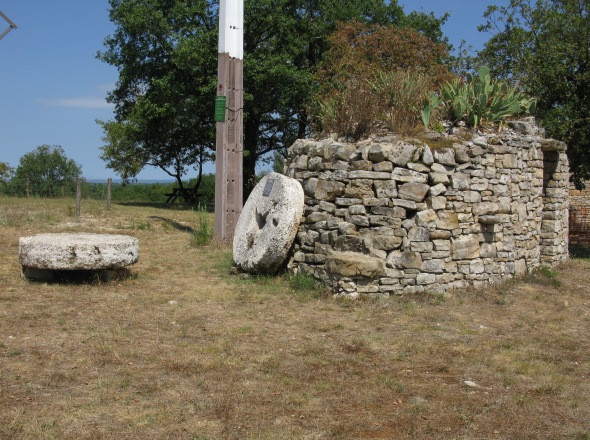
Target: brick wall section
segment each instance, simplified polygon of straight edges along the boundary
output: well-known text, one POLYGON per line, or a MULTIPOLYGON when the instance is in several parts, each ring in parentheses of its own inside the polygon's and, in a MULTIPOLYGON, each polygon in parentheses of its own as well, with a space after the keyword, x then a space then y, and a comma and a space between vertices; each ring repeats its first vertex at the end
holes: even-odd
POLYGON ((563 143, 544 139, 532 118, 510 124, 511 128, 498 133, 476 134, 468 141, 458 141, 450 148, 433 149, 425 142, 389 136, 366 140, 352 144, 326 140, 299 140, 288 150, 287 175, 300 181, 304 189, 306 206, 290 265, 291 270, 309 273, 321 280, 337 294, 355 296, 362 294, 384 295, 423 291, 440 292, 472 285, 479 286, 524 274, 542 265, 553 265, 567 258, 568 206, 568 164, 563 143))

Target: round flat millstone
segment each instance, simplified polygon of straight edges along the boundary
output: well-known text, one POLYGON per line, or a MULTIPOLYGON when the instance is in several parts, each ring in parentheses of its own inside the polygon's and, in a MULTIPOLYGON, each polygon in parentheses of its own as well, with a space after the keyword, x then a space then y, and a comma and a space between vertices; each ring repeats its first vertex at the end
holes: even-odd
POLYGON ((19 263, 30 272, 34 269, 49 270, 93 270, 116 269, 122 268, 137 262, 139 257, 139 241, 134 237, 119 235, 80 233, 50 233, 19 238, 19 263))
POLYGON ((300 183, 296 180, 277 173, 271 173, 263 178, 256 186, 250 195, 241 213, 236 226, 233 243, 233 256, 235 264, 243 271, 254 273, 275 273, 284 262, 292 245, 302 218, 304 207, 304 194, 300 183))

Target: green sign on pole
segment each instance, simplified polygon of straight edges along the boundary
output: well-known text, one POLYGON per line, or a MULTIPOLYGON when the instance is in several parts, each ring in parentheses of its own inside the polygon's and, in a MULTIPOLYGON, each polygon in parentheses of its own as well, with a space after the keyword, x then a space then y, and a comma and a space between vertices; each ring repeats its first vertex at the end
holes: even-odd
POLYGON ((225 122, 226 116, 226 96, 217 96, 215 102, 215 122, 225 122))

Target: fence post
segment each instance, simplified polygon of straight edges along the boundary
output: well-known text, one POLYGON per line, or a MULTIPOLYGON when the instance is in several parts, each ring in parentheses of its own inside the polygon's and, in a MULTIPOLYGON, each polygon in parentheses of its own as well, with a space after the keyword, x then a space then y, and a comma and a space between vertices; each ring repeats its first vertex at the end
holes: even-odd
POLYGON ((25 193, 27 198, 29 198, 30 194, 30 179, 28 176, 26 180, 26 184, 25 193))
POLYGON ((79 217, 81 213, 80 205, 81 203, 81 181, 80 177, 78 177, 76 183, 76 215, 79 217))
POLYGON ((106 208, 107 210, 111 210, 111 206, 112 188, 112 178, 108 178, 107 186, 106 203, 106 208))

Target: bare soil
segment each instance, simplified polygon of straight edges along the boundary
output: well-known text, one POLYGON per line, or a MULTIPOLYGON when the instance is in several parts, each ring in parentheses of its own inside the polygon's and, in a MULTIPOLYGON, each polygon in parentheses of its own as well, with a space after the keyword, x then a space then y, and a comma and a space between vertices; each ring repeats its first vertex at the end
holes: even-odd
POLYGON ((382 300, 337 300, 317 290, 299 290, 288 276, 242 278, 230 275, 231 253, 222 245, 195 246, 194 234, 205 217, 198 212, 137 205, 115 205, 107 212, 99 202, 83 201, 81 218, 73 216, 73 201, 0 198, 0 439, 453 439, 590 439, 590 259, 576 258, 553 270, 544 269, 527 278, 480 290, 455 291, 445 296, 431 294, 409 295, 382 300), (105 283, 91 280, 54 283, 33 282, 20 278, 17 238, 41 232, 107 232, 136 236, 140 242, 140 259, 127 278, 105 283))

